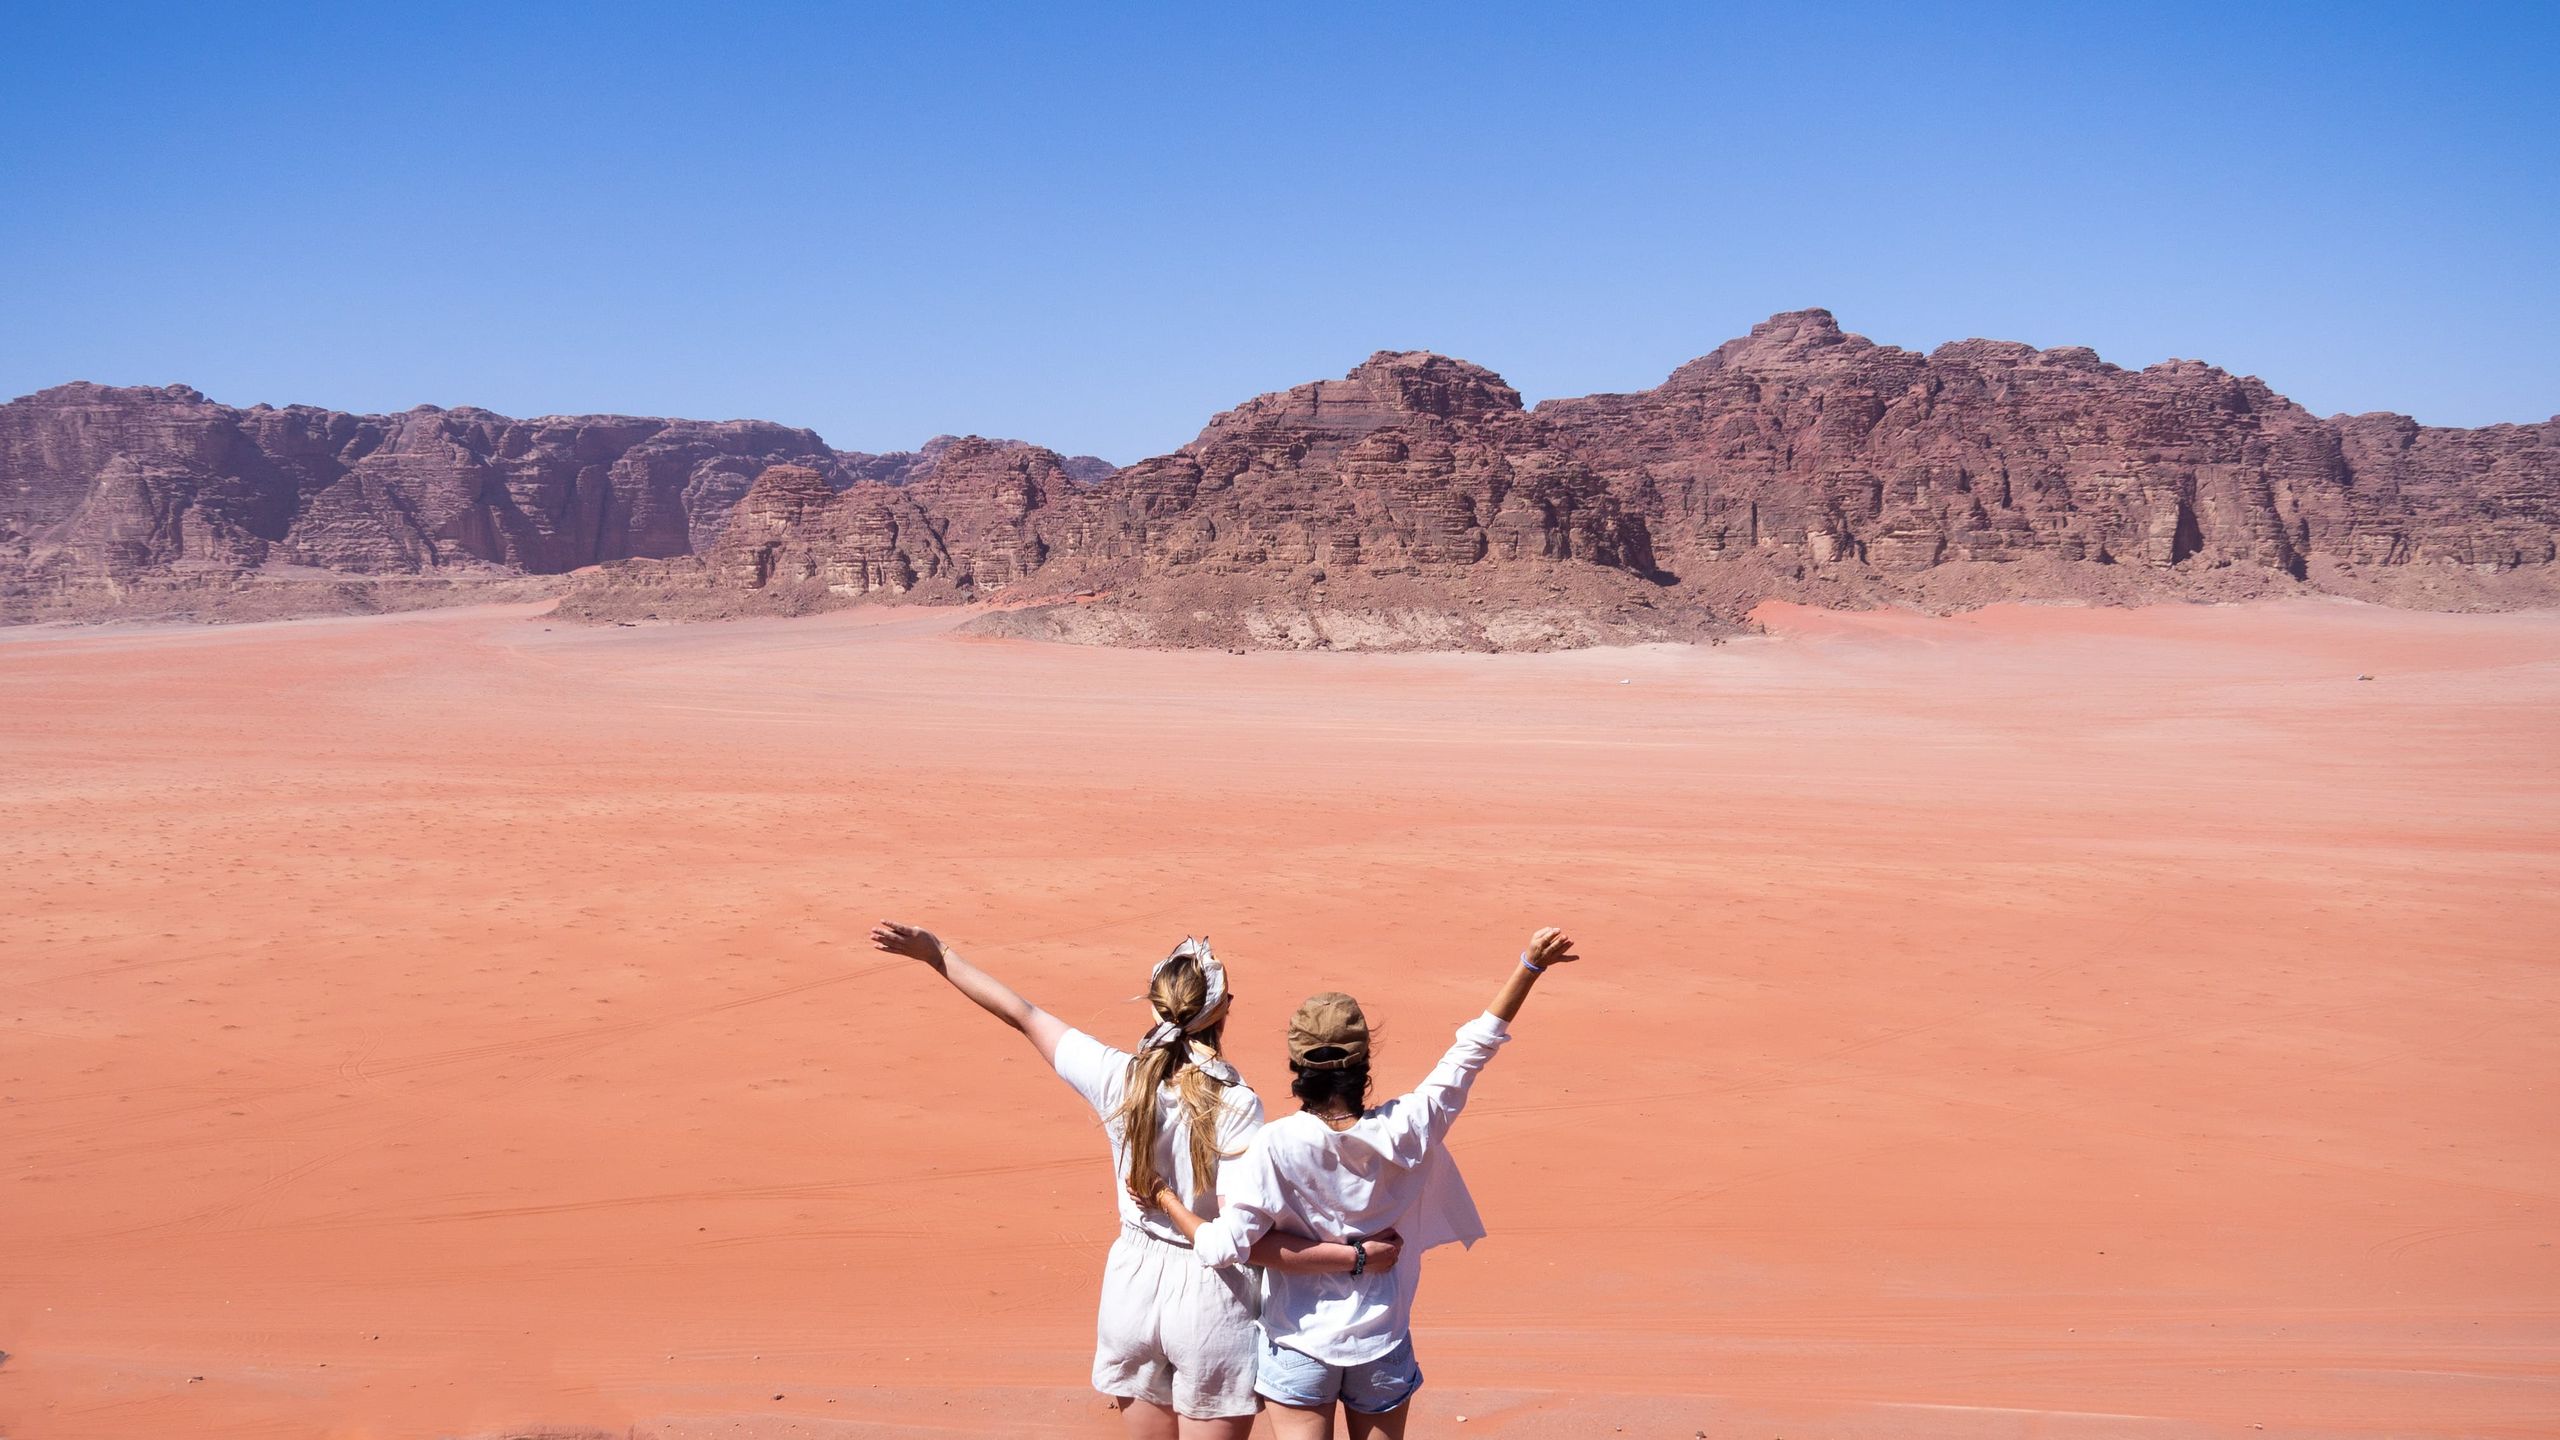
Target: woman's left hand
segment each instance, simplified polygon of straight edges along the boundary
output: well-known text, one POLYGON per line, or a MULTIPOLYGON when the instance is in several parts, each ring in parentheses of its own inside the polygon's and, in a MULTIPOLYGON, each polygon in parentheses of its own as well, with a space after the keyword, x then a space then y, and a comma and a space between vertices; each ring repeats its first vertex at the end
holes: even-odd
POLYGON ((1542 969, 1573 962, 1581 958, 1572 952, 1573 941, 1558 928, 1548 927, 1537 931, 1531 938, 1523 956, 1523 960, 1542 969))

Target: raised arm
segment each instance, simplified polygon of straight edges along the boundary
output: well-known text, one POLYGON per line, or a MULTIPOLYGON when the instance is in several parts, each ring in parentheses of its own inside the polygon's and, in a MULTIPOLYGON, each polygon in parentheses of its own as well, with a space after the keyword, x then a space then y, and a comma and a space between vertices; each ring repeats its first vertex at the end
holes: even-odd
MULTIPOLYGON (((1393 1230, 1353 1243, 1326 1242, 1289 1232, 1274 1230, 1262 1235, 1252 1246, 1248 1258, 1253 1265, 1294 1273, 1366 1273, 1392 1269, 1401 1255, 1402 1237, 1393 1230)), ((1171 1188, 1159 1188, 1154 1200, 1184 1237, 1195 1242, 1204 1223, 1171 1188)))
POLYGON ((978 1006, 1024 1036, 1047 1062, 1054 1064, 1056 1048, 1068 1027, 1025 999, 1007 985, 959 956, 929 931, 895 922, 881 921, 870 933, 876 949, 923 962, 978 1006))
POLYGON ((1508 971, 1487 1012, 1506 1023, 1515 1018, 1543 970, 1553 966, 1572 962, 1580 958, 1572 952, 1570 939, 1553 926, 1535 932, 1518 965, 1508 971))
POLYGON ((1376 1136, 1406 1163, 1417 1163, 1425 1150, 1440 1143, 1467 1103, 1475 1079, 1499 1047, 1509 1042, 1508 1028, 1544 969, 1575 960, 1570 940, 1555 928, 1536 931, 1516 964, 1507 971, 1485 1014, 1461 1026, 1449 1050, 1415 1090, 1370 1113, 1378 1125, 1376 1136))

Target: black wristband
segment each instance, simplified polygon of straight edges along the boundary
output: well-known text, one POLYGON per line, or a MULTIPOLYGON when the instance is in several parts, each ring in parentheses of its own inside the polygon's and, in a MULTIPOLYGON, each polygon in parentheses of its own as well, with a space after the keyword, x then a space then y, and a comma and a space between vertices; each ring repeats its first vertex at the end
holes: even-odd
POLYGON ((1356 1240, 1351 1244, 1355 1254, 1355 1262, 1349 1274, 1357 1277, 1364 1273, 1367 1261, 1366 1240, 1356 1240))

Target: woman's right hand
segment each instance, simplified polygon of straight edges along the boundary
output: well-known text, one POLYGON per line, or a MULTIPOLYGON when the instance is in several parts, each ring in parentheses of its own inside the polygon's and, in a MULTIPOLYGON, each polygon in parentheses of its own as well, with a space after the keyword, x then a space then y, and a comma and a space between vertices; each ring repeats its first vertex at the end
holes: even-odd
POLYGON ((1400 1258, 1402 1247, 1401 1233, 1391 1229, 1365 1241, 1367 1256, 1366 1272, 1379 1272, 1392 1269, 1400 1258))
POLYGON ((943 945, 934 934, 921 928, 884 920, 875 925, 869 937, 877 950, 929 963, 939 962, 943 955, 943 945))

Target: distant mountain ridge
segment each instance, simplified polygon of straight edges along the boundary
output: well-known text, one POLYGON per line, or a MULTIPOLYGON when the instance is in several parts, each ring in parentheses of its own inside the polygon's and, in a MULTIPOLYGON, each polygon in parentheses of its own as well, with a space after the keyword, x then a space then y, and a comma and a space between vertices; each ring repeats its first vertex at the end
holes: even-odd
POLYGON ((1642 392, 1522 404, 1516 391, 1483 367, 1425 352, 1381 352, 1343 377, 1256 398, 1218 416, 1186 447, 1118 470, 1023 443, 945 438, 907 455, 853 456, 782 425, 598 416, 516 421, 470 409, 381 416, 215 406, 196 393, 66 386, 0 406, 0 601, 16 619, 131 605, 136 595, 229 592, 283 567, 336 579, 599 569, 577 580, 563 612, 599 618, 788 612, 868 600, 1020 602, 996 627, 1074 639, 1146 644, 1524 646, 1712 633, 1764 599, 1955 608, 2004 599, 2143 600, 2315 592, 2450 608, 2560 604, 2560 421, 2449 430, 2386 414, 2316 418, 2257 381, 2187 360, 2124 371, 2085 351, 1970 339, 1923 354, 1867 341, 1814 309, 1778 315, 1642 392))
MULTIPOLYGON (((272 571, 369 580, 457 572, 461 578, 556 574, 625 557, 685 555, 711 547, 753 479, 775 463, 807 466, 839 485, 912 482, 933 472, 953 437, 939 437, 914 453, 837 452, 811 431, 755 420, 707 422, 604 414, 517 419, 470 407, 359 415, 304 406, 231 408, 187 387, 121 388, 74 382, 0 405, 0 618, 114 609, 129 594, 185 606, 272 571)), ((1086 456, 1064 464, 1086 478, 1110 474, 1109 463, 1086 456)))

